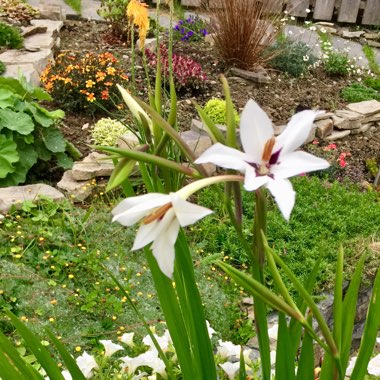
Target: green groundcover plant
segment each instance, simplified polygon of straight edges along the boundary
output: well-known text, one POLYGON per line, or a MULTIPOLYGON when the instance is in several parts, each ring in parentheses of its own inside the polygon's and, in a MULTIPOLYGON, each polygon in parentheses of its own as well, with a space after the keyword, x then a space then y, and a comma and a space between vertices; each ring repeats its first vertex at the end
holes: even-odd
POLYGON ((2 22, 0 22, 0 47, 5 47, 9 48, 18 49, 22 47, 23 43, 23 38, 21 35, 20 31, 16 28, 12 26, 6 24, 2 22))
POLYGON ((24 79, 0 78, 0 187, 20 184, 25 182, 29 170, 40 160, 45 161, 56 160, 57 164, 64 168, 70 168, 73 160, 66 154, 67 142, 57 127, 57 122, 65 115, 62 110, 48 111, 37 102, 53 100, 46 92, 39 88, 33 88, 24 79))

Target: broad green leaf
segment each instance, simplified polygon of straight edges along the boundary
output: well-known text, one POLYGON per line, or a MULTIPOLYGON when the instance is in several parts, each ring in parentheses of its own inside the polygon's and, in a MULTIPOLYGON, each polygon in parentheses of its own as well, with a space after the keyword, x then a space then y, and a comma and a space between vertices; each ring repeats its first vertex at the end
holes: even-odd
POLYGON ((33 117, 35 121, 41 125, 43 127, 49 127, 55 124, 55 120, 47 116, 38 110, 33 103, 26 103, 26 107, 28 111, 29 110, 33 117))
POLYGON ((232 102, 230 90, 226 79, 222 74, 221 79, 224 91, 226 103, 226 113, 227 135, 227 145, 233 148, 237 147, 236 125, 235 118, 234 107, 232 102))
MULTIPOLYGON (((302 345, 299 359, 299 363, 297 373, 297 380, 314 379, 314 352, 313 339, 309 333, 304 329, 304 335, 302 341, 302 345)), ((308 320, 309 324, 312 325, 311 316, 308 320)))
POLYGON ((40 100, 44 100, 51 101, 52 97, 45 91, 41 88, 37 87, 34 87, 30 85, 25 85, 25 78, 19 80, 14 78, 6 77, 0 77, 0 87, 7 87, 11 88, 14 93, 19 95, 26 100, 34 100, 32 99, 40 100))
POLYGON ((57 163, 59 166, 66 170, 69 169, 71 169, 73 165, 73 161, 71 157, 70 157, 64 152, 58 152, 56 155, 57 163))
POLYGON ((14 164, 15 168, 14 172, 10 173, 4 178, 0 178, 0 187, 15 186, 25 182, 26 178, 26 176, 30 168, 30 167, 25 166, 23 162, 19 161, 14 164))
POLYGON ((47 149, 54 153, 63 152, 65 151, 66 147, 66 142, 62 134, 58 129, 54 128, 45 128, 41 129, 42 139, 47 149))
POLYGON ((35 151, 37 152, 38 158, 44 161, 49 161, 52 157, 52 152, 46 148, 46 146, 40 142, 35 141, 34 146, 35 151))
POLYGON ((135 167, 136 163, 136 161, 128 158, 121 158, 117 163, 108 182, 107 186, 106 191, 109 191, 115 188, 123 183, 129 176, 132 172, 135 167))
POLYGON ((294 363, 295 359, 292 355, 292 353, 289 349, 290 343, 290 339, 289 332, 285 316, 283 313, 279 313, 278 317, 279 317, 278 337, 276 355, 276 380, 295 380, 295 367, 294 363))
POLYGON ((2 108, 13 107, 19 99, 17 95, 14 94, 14 93, 9 87, 5 86, 4 87, 0 87, 0 108, 2 108))
POLYGON ((15 172, 15 166, 12 164, 19 161, 19 155, 17 151, 17 145, 12 139, 8 139, 4 136, 0 134, 0 178, 4 178, 10 173, 15 172))
POLYGON ((31 105, 32 105, 38 110, 39 114, 39 115, 43 115, 51 119, 56 120, 62 119, 65 115, 65 113, 63 110, 59 109, 52 111, 50 111, 43 107, 38 104, 39 103, 32 102, 31 105))
POLYGON ((38 157, 37 153, 35 150, 33 145, 24 144, 22 147, 18 146, 18 151, 20 159, 20 163, 22 163, 25 167, 29 169, 34 165, 37 163, 38 157))
POLYGON ((0 109, 0 130, 4 128, 15 131, 23 135, 27 135, 33 131, 35 127, 34 123, 31 117, 25 113, 17 112, 13 111, 9 109, 0 109))
POLYGON ((380 271, 378 271, 374 283, 366 321, 360 347, 359 352, 355 366, 350 379, 362 380, 367 372, 368 363, 372 355, 380 325, 380 271))

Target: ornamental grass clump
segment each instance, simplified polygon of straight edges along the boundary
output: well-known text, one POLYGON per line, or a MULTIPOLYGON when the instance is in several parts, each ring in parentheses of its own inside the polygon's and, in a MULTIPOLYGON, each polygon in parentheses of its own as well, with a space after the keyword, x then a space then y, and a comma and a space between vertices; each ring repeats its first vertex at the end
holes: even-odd
POLYGON ((49 63, 41 75, 41 81, 43 86, 63 109, 73 111, 94 113, 102 108, 113 109, 117 101, 117 95, 116 83, 126 83, 128 79, 117 58, 112 54, 107 52, 103 53, 86 53, 66 52, 61 54, 56 58, 55 63, 49 63))
POLYGON ((225 60, 227 64, 243 69, 253 69, 271 58, 262 54, 266 49, 275 39, 280 30, 278 25, 279 17, 279 13, 273 12, 279 8, 279 0, 269 0, 265 2, 246 0, 215 0, 214 5, 212 23, 215 45, 221 57, 225 60))
MULTIPOLYGON (((172 57, 172 64, 174 84, 177 90, 180 90, 184 88, 200 88, 205 82, 207 78, 205 73, 203 71, 201 65, 190 57, 173 54, 172 57)), ((169 77, 169 61, 168 50, 165 45, 160 45, 161 71, 168 84, 169 77)), ((145 52, 147 59, 147 63, 150 68, 156 69, 157 65, 157 55, 149 50, 147 48, 145 52)))

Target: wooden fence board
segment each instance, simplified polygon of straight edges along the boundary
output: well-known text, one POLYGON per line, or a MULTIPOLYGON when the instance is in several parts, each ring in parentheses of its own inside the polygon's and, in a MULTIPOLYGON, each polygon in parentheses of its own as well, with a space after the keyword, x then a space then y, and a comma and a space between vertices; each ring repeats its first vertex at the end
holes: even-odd
POLYGON ((310 5, 310 0, 289 0, 287 4, 287 10, 292 16, 299 17, 306 17, 307 15, 306 9, 308 9, 310 5))
POLYGON ((315 7, 313 15, 313 18, 320 20, 331 20, 333 15, 334 10, 335 0, 316 0, 315 7))
POLYGON ((359 9, 361 0, 343 0, 339 8, 338 21, 339 22, 346 22, 355 23, 357 19, 359 9))
POLYGON ((362 24, 369 25, 380 25, 380 0, 367 0, 366 5, 363 16, 362 23, 362 24))

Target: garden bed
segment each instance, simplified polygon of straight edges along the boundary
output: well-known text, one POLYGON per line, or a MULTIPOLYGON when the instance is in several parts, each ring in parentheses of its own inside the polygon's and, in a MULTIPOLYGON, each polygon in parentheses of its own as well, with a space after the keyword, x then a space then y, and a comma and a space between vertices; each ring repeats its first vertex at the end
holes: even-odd
MULTIPOLYGON (((223 98, 222 86, 219 80, 220 73, 226 75, 231 89, 232 98, 237 108, 241 109, 250 98, 255 99, 266 111, 270 116, 275 124, 284 124, 296 109, 316 107, 328 111, 344 108, 347 103, 340 97, 340 91, 351 82, 356 82, 355 78, 330 77, 321 69, 315 69, 312 73, 300 78, 292 78, 273 70, 269 70, 269 74, 272 79, 270 83, 260 85, 232 75, 227 67, 219 57, 214 47, 210 47, 207 43, 195 43, 178 42, 174 48, 174 53, 191 56, 195 60, 200 63, 207 76, 207 80, 204 87, 197 90, 180 92, 178 102, 178 118, 180 129, 185 130, 190 128, 191 119, 199 116, 191 102, 194 98, 202 106, 212 97, 223 98)), ((106 23, 93 21, 81 21, 67 20, 60 34, 61 40, 61 50, 86 51, 111 51, 122 61, 127 75, 131 75, 130 50, 121 41, 113 40, 110 45, 109 28, 106 23)), ((378 159, 380 148, 380 127, 373 131, 368 131, 364 134, 351 135, 341 140, 335 141, 339 152, 347 152, 351 154, 344 172, 339 174, 339 178, 346 177, 355 182, 369 181, 373 180, 366 167, 366 159, 378 159)), ((102 115, 90 116, 67 113, 65 122, 62 129, 67 138, 78 146, 83 153, 89 152, 90 135, 89 130, 83 127, 87 122, 90 126, 102 115)), ((135 67, 139 93, 142 99, 146 100, 146 94, 145 75, 140 64, 135 67)), ((321 146, 328 144, 321 141, 321 146)))

